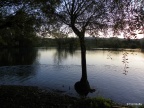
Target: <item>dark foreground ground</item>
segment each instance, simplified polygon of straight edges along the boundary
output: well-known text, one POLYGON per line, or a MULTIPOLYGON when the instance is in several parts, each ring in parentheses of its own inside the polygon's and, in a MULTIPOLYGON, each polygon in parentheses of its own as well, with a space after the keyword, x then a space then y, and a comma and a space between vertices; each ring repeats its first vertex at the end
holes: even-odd
MULTIPOLYGON (((114 103, 110 100, 109 100, 102 98, 84 99, 80 99, 73 97, 52 92, 45 91, 37 88, 38 87, 22 86, 0 86, 0 108, 127 108, 127 107, 121 106, 114 103)), ((130 108, 135 108, 133 107, 128 107, 130 108)), ((144 108, 144 107, 140 107, 143 108, 144 108)))

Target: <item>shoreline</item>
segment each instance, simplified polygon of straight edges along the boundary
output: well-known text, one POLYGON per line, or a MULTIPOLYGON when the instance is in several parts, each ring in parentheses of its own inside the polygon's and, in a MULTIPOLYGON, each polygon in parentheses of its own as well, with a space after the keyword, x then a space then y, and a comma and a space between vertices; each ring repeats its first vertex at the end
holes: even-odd
MULTIPOLYGON (((35 86, 28 86, 10 85, 0 85, 0 108, 14 108, 18 107, 27 108, 133 108, 135 107, 121 105, 113 102, 113 101, 109 99, 105 99, 101 97, 97 98, 78 98, 66 95, 51 91, 44 90, 39 88, 35 86)), ((144 106, 140 106, 140 108, 144 108, 144 106)))
POLYGON ((72 106, 76 99, 76 98, 65 95, 63 95, 56 93, 40 89, 38 87, 34 86, 29 86, 7 85, 1 85, 0 88, 0 103, 4 103, 2 104, 0 104, 0 108, 14 108, 18 107, 27 108, 73 108, 68 106, 72 106))

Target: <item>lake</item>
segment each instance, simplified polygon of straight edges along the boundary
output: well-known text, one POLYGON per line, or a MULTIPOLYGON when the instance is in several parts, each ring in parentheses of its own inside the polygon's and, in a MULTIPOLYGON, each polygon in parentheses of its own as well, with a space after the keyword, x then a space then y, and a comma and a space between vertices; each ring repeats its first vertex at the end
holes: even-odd
MULTIPOLYGON (((79 96, 74 88, 74 84, 81 79, 81 59, 80 50, 59 50, 55 48, 36 48, 34 49, 1 49, 0 54, 0 85, 15 85, 36 86, 48 90, 53 90, 60 93, 67 94, 73 96, 79 96)), ((93 97, 102 96, 106 98, 109 98, 119 103, 144 103, 144 53, 139 50, 114 51, 105 50, 87 50, 87 70, 88 80, 91 87, 97 90, 93 93, 89 93, 87 97, 93 97)))

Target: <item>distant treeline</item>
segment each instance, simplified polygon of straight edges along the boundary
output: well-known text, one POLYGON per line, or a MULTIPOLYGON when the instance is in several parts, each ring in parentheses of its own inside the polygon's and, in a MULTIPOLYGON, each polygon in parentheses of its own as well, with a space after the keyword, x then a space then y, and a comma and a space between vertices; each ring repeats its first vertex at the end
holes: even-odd
POLYGON ((55 38, 57 39, 49 38, 39 38, 41 39, 37 39, 39 40, 36 46, 39 47, 58 47, 59 49, 64 48, 70 48, 71 49, 80 47, 79 46, 79 42, 78 38, 55 38))
MULTIPOLYGON (((114 49, 121 48, 132 48, 132 49, 136 48, 140 48, 144 49, 144 39, 121 39, 116 37, 106 38, 93 38, 87 37, 85 40, 87 48, 87 49, 94 48, 116 48, 114 49)), ((39 43, 38 41, 37 46, 53 47, 64 48, 77 48, 81 46, 79 46, 79 42, 78 38, 63 38, 55 39, 49 38, 45 38, 43 39, 39 39, 39 43)))
MULTIPOLYGON (((49 38, 43 38, 32 35, 30 36, 29 36, 31 40, 30 39, 25 37, 20 40, 16 41, 14 37, 13 39, 8 38, 4 41, 3 42, 0 37, 0 41, 0 47, 18 47, 16 46, 25 47, 56 47, 60 49, 64 48, 75 49, 79 48, 80 47, 79 40, 78 38, 55 38, 57 39, 49 38)), ((144 49, 144 38, 142 39, 121 39, 116 37, 106 38, 96 38, 86 37, 85 42, 87 49, 96 48, 115 48, 113 49, 122 48, 130 48, 134 49, 135 48, 139 48, 144 49)))

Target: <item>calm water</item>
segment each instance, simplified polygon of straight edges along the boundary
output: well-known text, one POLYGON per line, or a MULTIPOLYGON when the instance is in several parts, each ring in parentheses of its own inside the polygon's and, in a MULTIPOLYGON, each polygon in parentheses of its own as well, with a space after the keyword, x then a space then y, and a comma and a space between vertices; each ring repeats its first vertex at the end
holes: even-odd
MULTIPOLYGON (((31 85, 46 89, 52 89, 58 92, 60 92, 75 96, 78 96, 74 88, 75 83, 80 80, 81 76, 81 67, 80 50, 71 51, 63 50, 58 50, 54 48, 47 48, 49 49, 41 48, 34 49, 12 49, 10 50, 6 49, 0 51, 0 85, 31 85)), ((89 96, 94 97, 98 96, 102 96, 106 98, 109 98, 119 103, 144 103, 144 53, 137 51, 127 51, 128 55, 126 59, 125 63, 123 63, 125 51, 118 51, 96 50, 87 51, 87 60, 88 80, 90 84, 91 88, 95 88, 96 92, 87 94, 89 96), (127 65, 128 69, 125 65, 127 65)))

